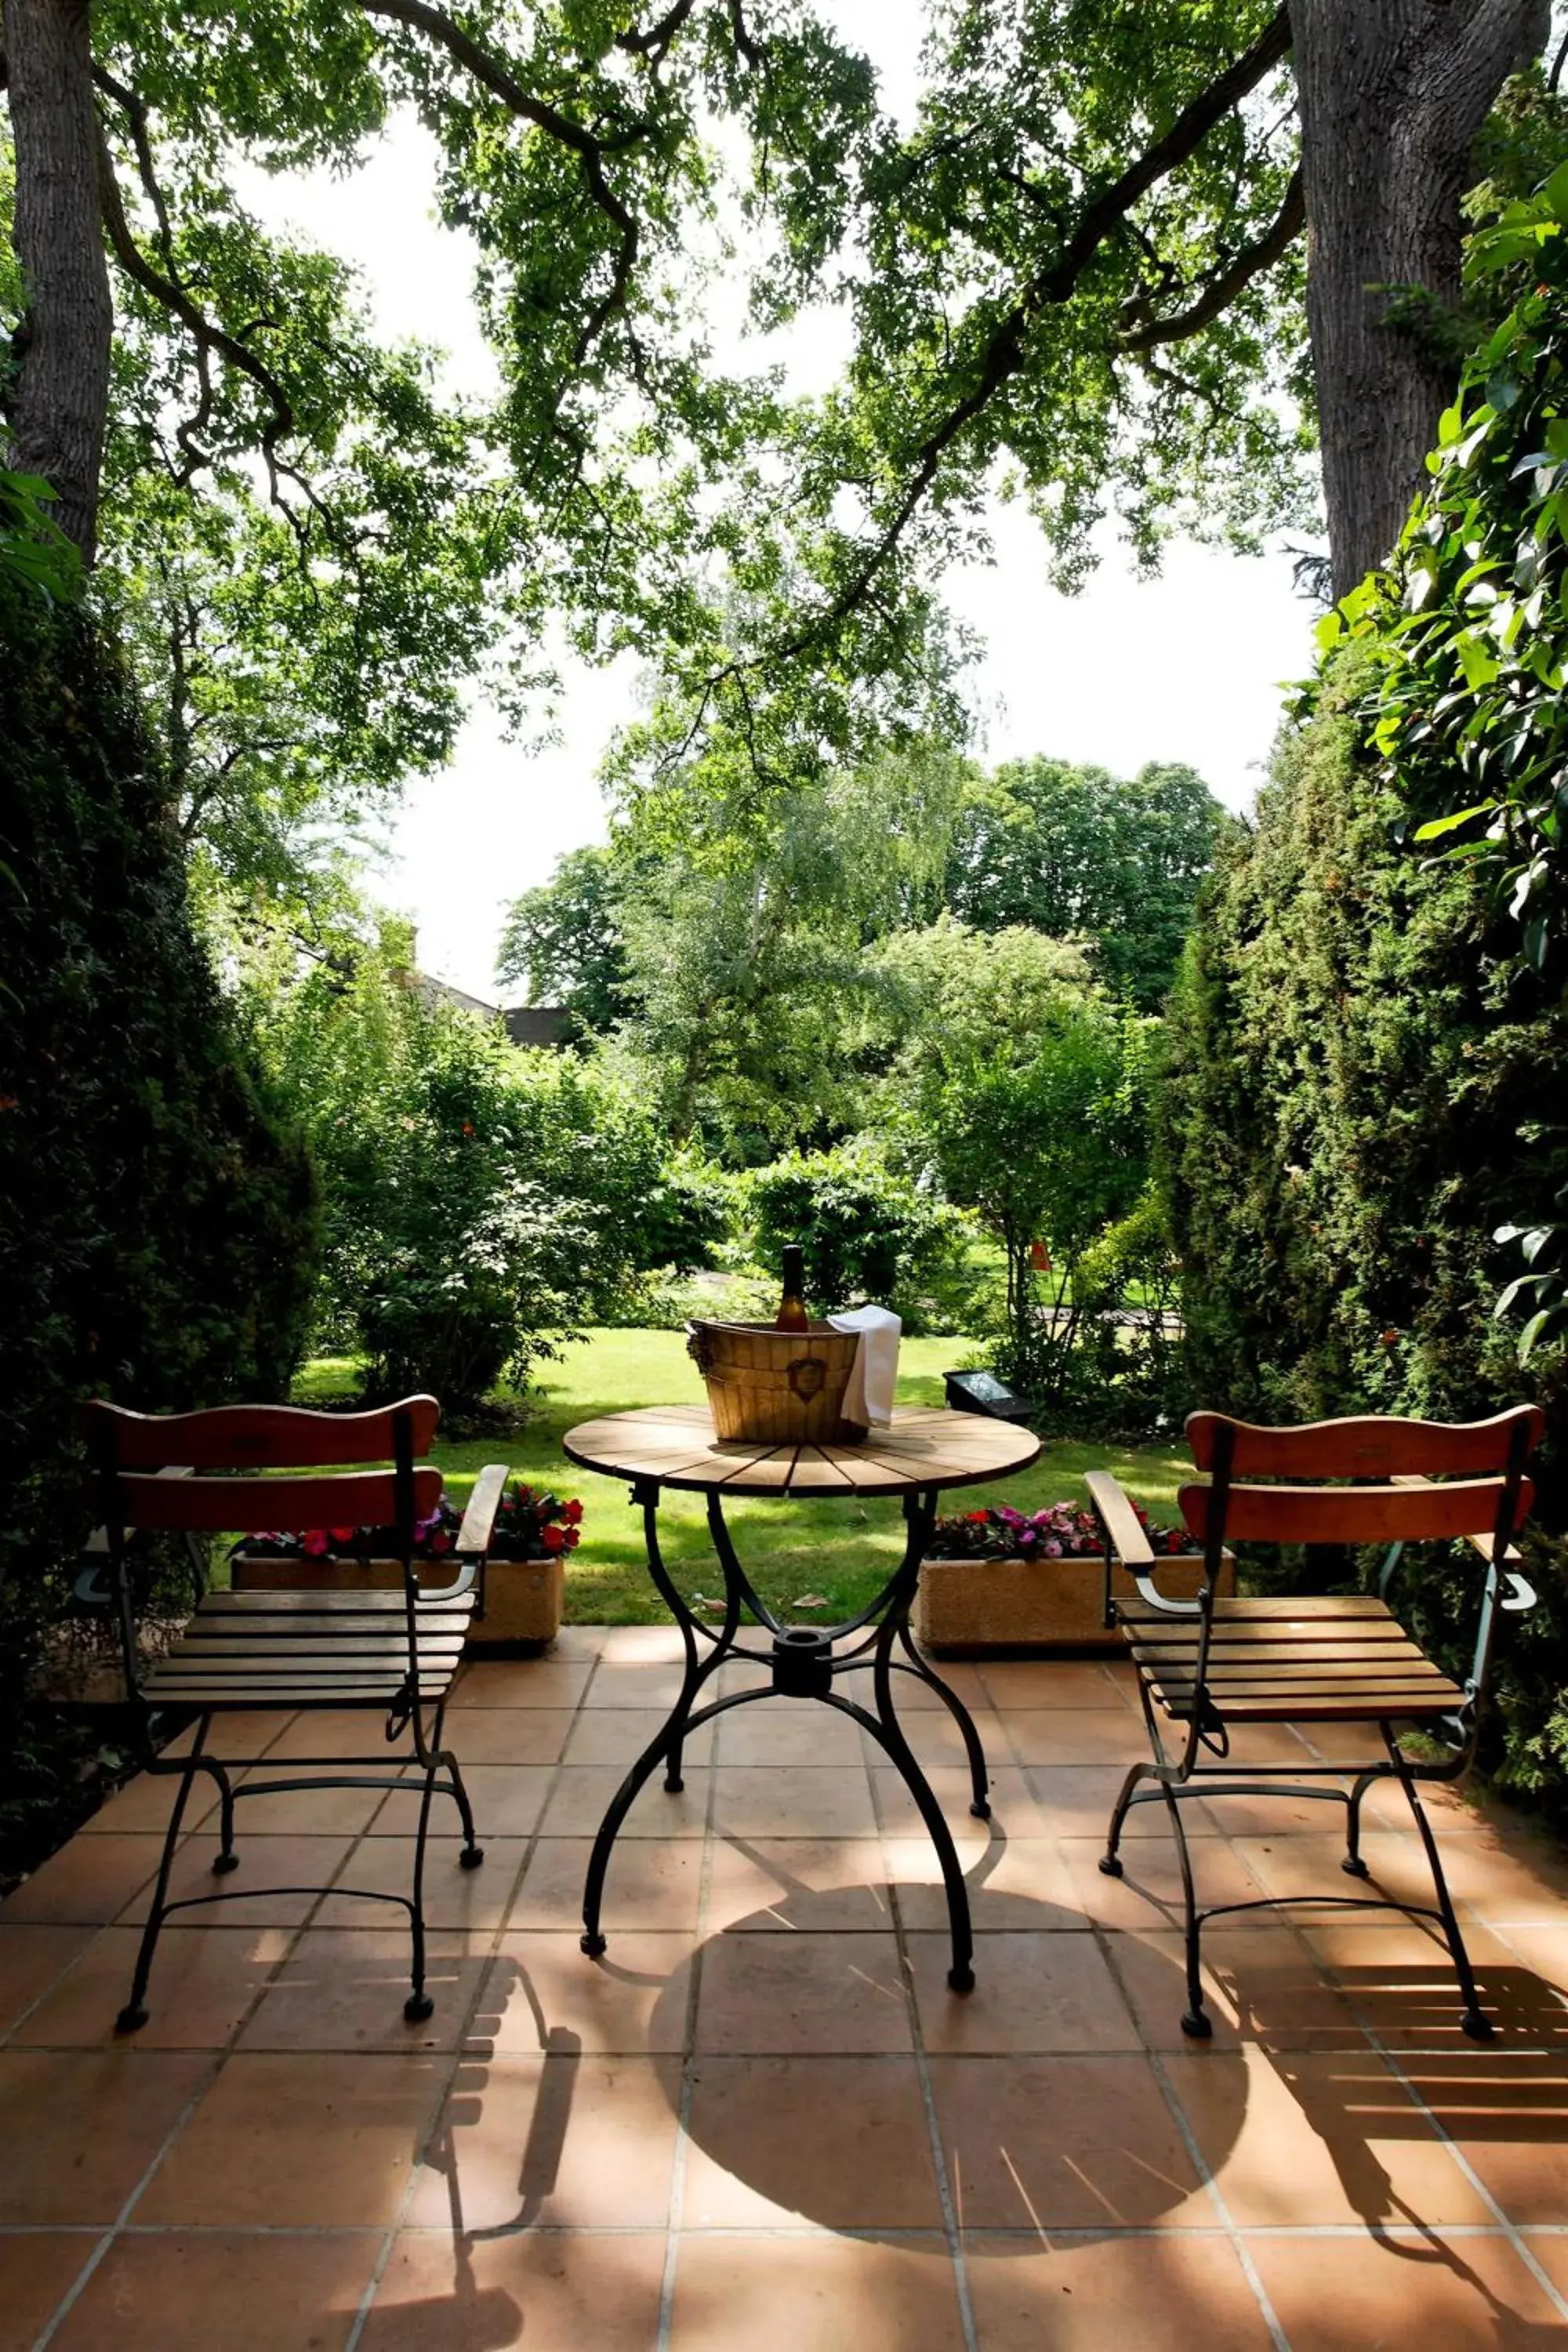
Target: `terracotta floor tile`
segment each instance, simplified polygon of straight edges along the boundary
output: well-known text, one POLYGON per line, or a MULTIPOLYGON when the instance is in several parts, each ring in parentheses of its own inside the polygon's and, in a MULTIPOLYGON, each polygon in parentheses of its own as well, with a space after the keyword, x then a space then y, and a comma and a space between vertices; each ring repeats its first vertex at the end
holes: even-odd
MULTIPOLYGON (((1098 1866, 1104 1849, 1102 1839, 1061 1841, 1061 1849, 1080 1909, 1089 1919, 1109 1927, 1140 1929, 1181 1924, 1184 1917, 1181 1874, 1173 1840, 1140 1839, 1124 1844, 1120 1854, 1125 1867, 1120 1879, 1106 1876, 1098 1866)), ((1199 1905, 1255 1902, 1266 1890, 1247 1871, 1237 1847, 1224 1838, 1188 1835, 1199 1905)), ((1268 1912, 1241 1912, 1228 1923, 1233 1927, 1269 1924, 1268 1912)))
MULTIPOLYGON (((653 1710, 665 1717, 672 1710, 685 1685, 684 1663, 618 1664, 609 1660, 600 1664, 584 1696, 583 1705, 590 1710, 609 1709, 653 1710)), ((699 1704, 703 1704, 719 1695, 711 1682, 703 1687, 699 1704)))
MULTIPOLYGON (((1371 1915, 1364 1924, 1309 1914, 1301 1926, 1304 1939, 1345 1996, 1352 2010, 1389 2048, 1473 2050, 1460 2030, 1462 2002, 1452 1960, 1437 1927, 1395 1918, 1392 1925, 1371 1915)), ((1465 1927, 1465 1940, 1486 2010, 1505 2042, 1553 2041, 1568 2049, 1568 2010, 1560 1992, 1526 1968, 1496 1933, 1472 1922, 1465 1927)))
POLYGON ((665 1625, 614 1626, 595 1629, 600 1636, 599 1655, 605 1665, 636 1664, 679 1664, 684 1661, 684 1648, 680 1632, 673 1623, 665 1625))
MULTIPOLYGON (((1263 1796, 1214 1797, 1202 1801, 1213 1827, 1228 1836, 1249 1839, 1288 1837, 1299 1834, 1319 1840, 1338 1841, 1341 1853, 1346 1820, 1345 1809, 1325 1797, 1292 1795, 1281 1791, 1263 1796)), ((1138 1808, 1157 1822, 1164 1811, 1162 1806, 1156 1805, 1138 1808)), ((1363 1812, 1363 1828, 1378 1827, 1368 1811, 1363 1812)), ((1189 1817, 1198 1808, 1189 1803, 1185 1809, 1189 1817)))
POLYGON ((1216 2217, 1147 2059, 1140 2055, 932 2057, 929 2065, 952 2193, 961 2228, 1028 2230, 1215 2226, 1216 2217))
MULTIPOLYGON (((701 1880, 702 1847, 694 1839, 659 1843, 648 1838, 617 1843, 609 1861, 601 1923, 606 1931, 626 1927, 672 1930, 690 1929, 696 1926, 701 1880)), ((561 1929, 581 1927, 584 1887, 592 1845, 588 1839, 547 1838, 539 1840, 513 1904, 508 1924, 513 1930, 531 1927, 561 1929)))
MULTIPOLYGON (((507 1915, 529 1847, 526 1839, 481 1838, 484 1861, 475 1871, 463 1870, 459 1858, 463 1849, 459 1837, 431 1837, 427 1843, 424 1898, 426 1926, 437 1929, 479 1929, 498 1927, 507 1915)), ((377 1836, 362 1841, 342 1874, 344 1887, 360 1886, 406 1895, 411 1890, 416 1842, 413 1837, 377 1836)), ((373 1923, 364 1902, 347 1893, 327 1896, 311 1925, 319 1927, 361 1927, 373 1923)))
POLYGON ((543 1765, 557 1762, 576 1717, 568 1709, 480 1707, 466 1710, 458 1726, 448 1723, 446 1742, 456 1753, 465 1775, 471 1765, 543 1765))
POLYGON ((1025 1766, 1129 1765, 1149 1755, 1148 1738, 1140 1718, 1108 1694, 1108 1703, 1100 1708, 1006 1708, 1002 1717, 1014 1760, 1025 1766))
MULTIPOLYGON (((626 1773, 660 1732, 668 1718, 663 1710, 607 1707, 596 1710, 584 1708, 574 1717, 561 1759, 569 1767, 612 1768, 619 1775, 626 1773)), ((713 1727, 702 1727, 689 1734, 683 1745, 683 1765, 700 1769, 712 1761, 713 1727)), ((662 1765, 650 1776, 657 1780, 663 1780, 662 1765)))
MULTIPOLYGON (((459 1763, 481 1845, 494 1839, 526 1838, 537 1828, 556 1769, 548 1766, 468 1765, 459 1754, 459 1763)), ((408 1787, 385 1795, 369 1825, 370 1834, 412 1836, 416 1832, 421 1781, 410 1775, 408 1787)), ((453 1797, 437 1793, 433 1800, 431 1820, 435 1832, 452 1836, 459 1832, 459 1818, 453 1797)))
POLYGON ((1527 2241, 1531 2253, 1539 2263, 1560 2295, 1568 2303, 1568 2236, 1553 2232, 1531 2232, 1527 2241))
POLYGON ((585 2055, 563 2044, 542 2056, 465 2060, 459 2066, 414 2190, 407 2218, 412 2226, 484 2230, 542 2223, 561 2227, 615 2225, 633 2229, 664 2227, 668 2218, 679 2076, 679 2062, 585 2055))
POLYGON ((1243 2229, 1348 2223, 1487 2223, 1492 2216, 1385 2065, 1369 2052, 1267 2053, 1251 2046, 1236 2054, 1208 2051, 1168 2056, 1163 2063, 1198 2145, 1235 2219, 1243 2229))
MULTIPOLYGON (((995 1839, 966 1865, 966 1880, 973 1927, 977 1933, 1002 1930, 1045 1932, 1079 1930, 1088 1927, 1057 1840, 995 1839)), ((935 1851, 929 1838, 889 1838, 884 1842, 889 1876, 896 1885, 901 1919, 907 1928, 939 1932, 946 1928, 948 1915, 945 1891, 935 1851)))
POLYGON ((1128 2051, 1142 2047, 1138 2028, 1096 1939, 1089 1935, 987 1933, 976 1942, 974 1990, 964 1996, 952 1991, 946 1981, 951 1952, 946 1935, 916 1934, 907 1940, 923 2044, 931 2052, 983 2053, 1128 2051))
MULTIPOLYGON (((1124 1769, 1112 1766, 1032 1767, 1026 1778, 1053 1835, 1103 1841, 1124 1777, 1124 1769)), ((1123 1842, 1149 1837, 1171 1838, 1168 1818, 1163 1802, 1136 1804, 1129 1810, 1122 1833, 1123 1842)), ((1184 1815, 1190 1835, 1211 1834, 1215 1826, 1207 1805, 1200 1800, 1184 1801, 1184 1815)))
MULTIPOLYGON (((178 1776, 140 1772, 131 1779, 81 1825, 80 1835, 150 1832, 161 1837, 165 1833, 179 1785, 178 1776)), ((199 1774, 188 1798, 182 1823, 183 1830, 195 1829, 217 1803, 217 1785, 210 1774, 199 1774)))
MULTIPOLYGON (((542 1663, 589 1661, 597 1659, 604 1652, 607 1640, 616 1629, 599 1623, 574 1623, 563 1625, 543 1654, 542 1663)), ((570 1569, 568 1574, 568 1595, 573 1592, 570 1569)))
MULTIPOLYGON (((221 1893, 223 1902, 174 1914, 166 1926, 165 1934, 215 1926, 299 1926, 308 1917, 319 1896, 311 1892, 267 1891, 330 1886, 353 1851, 354 1841, 345 1835, 290 1836, 245 1835, 242 1815, 237 1827, 236 1847, 240 1867, 226 1878, 214 1877, 211 1864, 220 1850, 217 1837, 199 1833, 180 1846, 168 1889, 171 1901, 221 1893)), ((142 1924, 150 1906, 150 1889, 145 1889, 120 1913, 121 1924, 142 1924)))
POLYGON ((771 1699, 729 1711, 716 1722, 718 1760, 723 1765, 857 1767, 861 1763, 861 1733, 853 1719, 822 1706, 804 1710, 784 1707, 771 1699))
MULTIPOLYGON (((933 1657, 926 1664, 971 1711, 994 1706, 977 1665, 933 1657)), ((895 1704, 899 1714, 942 1707, 946 1703, 917 1674, 904 1673, 894 1675, 895 1704)), ((865 1685, 865 1677, 840 1678, 838 1688, 852 1698, 865 1685)))
POLYGON ((225 2352, 339 2352, 348 2337, 380 2243, 371 2232, 339 2235, 236 2232, 121 2237, 114 2242, 53 2340, 52 2352, 209 2352, 219 2340, 225 2352))
POLYGON ((700 2058, 694 2068, 680 2221, 684 2230, 787 2225, 804 2221, 836 2230, 940 2229, 942 2219, 920 2081, 913 2058, 860 2059, 777 2057, 700 2058))
POLYGON ((522 2234, 488 2242, 465 2242, 442 2233, 412 2232, 396 2238, 361 2341, 363 2352, 489 2352, 526 2347, 526 2352, 656 2352, 666 2251, 665 2235, 578 2236, 522 2234))
POLYGON ((0 2053, 0 2222, 54 2226, 106 2223, 114 2220, 210 2071, 205 2057, 119 2049, 106 2053, 0 2053))
POLYGON ((1248 2250, 1293 2352, 1346 2352, 1346 2347, 1430 2347, 1451 2352, 1556 2352, 1568 2337, 1568 2326, 1518 2256, 1502 2238, 1476 2237, 1380 2242, 1369 2238, 1333 2241, 1331 2251, 1319 2242, 1256 2236, 1247 2240, 1248 2250))
POLYGON ((831 2237, 762 2240, 721 2236, 681 2239, 678 2252, 670 2352, 955 2352, 964 2343, 952 2263, 940 2239, 892 2246, 831 2237))
MULTIPOLYGON (((1059 1833, 1037 1802, 1023 1769, 991 1757, 988 1796, 992 1822, 1008 1839, 1035 1840, 1056 1838, 1059 1833)), ((971 1814, 972 1788, 968 1770, 937 1766, 925 1774, 966 1864, 992 1843, 992 1826, 971 1814)), ((869 1776, 882 1829, 889 1837, 910 1838, 923 1835, 922 1817, 900 1776, 891 1767, 877 1766, 869 1776)))
POLYGON ((1568 2053, 1541 2056, 1495 2044, 1481 2047, 1466 2043, 1437 2055, 1399 2053, 1400 2067, 1510 2220, 1529 2224, 1562 2223, 1568 2216, 1568 2053))
MULTIPOLYGON (((702 1838, 706 1833, 710 1780, 710 1769, 688 1765, 683 1769, 683 1788, 678 1791, 666 1790, 660 1771, 652 1774, 636 1799, 617 1835, 627 1838, 702 1838)), ((592 1838, 621 1786, 624 1776, 621 1769, 564 1766, 560 1767, 540 1824, 544 1836, 592 1838)))
MULTIPOLYGON (((372 1786, 336 1788, 325 1785, 331 1776, 331 1767, 304 1767, 285 1759, 276 1763, 271 1757, 242 1776, 238 1787, 257 1791, 275 1778, 304 1777, 322 1785, 268 1793, 249 1793, 236 1801, 236 1849, 257 1837, 353 1836, 363 1832, 384 1802, 385 1792, 372 1786)), ((397 1750, 387 1751, 387 1772, 398 1772, 404 1759, 397 1750)), ((206 1831, 216 1836, 216 1824, 209 1814, 206 1831)))
POLYGON ((277 1734, 266 1751, 268 1768, 308 1758, 349 1759, 384 1755, 390 1767, 401 1766, 411 1759, 412 1743, 408 1735, 394 1745, 384 1738, 384 1708, 304 1709, 277 1734))
MULTIPOLYGON (((295 1719, 293 1710, 258 1710, 216 1715, 205 1744, 207 1751, 226 1760, 260 1758, 295 1719)), ((193 1725, 172 1739, 162 1752, 168 1756, 186 1754, 195 1735, 193 1725)))
MULTIPOLYGON (((1269 2352, 1273 2338, 1236 2252, 1226 2242, 1174 2232, 1156 2238, 1110 2237, 1028 2249, 980 2237, 965 2242, 966 2268, 980 2352, 1103 2352, 1117 2345, 1140 2352, 1269 2352)), ((1342 2352, 1358 2339, 1346 2336, 1335 2349, 1342 2352)))
POLYGON ((792 1935, 725 1934, 707 1945, 702 1953, 695 2045, 700 2052, 731 2055, 865 2053, 908 2051, 911 2045, 907 2003, 896 1945, 892 1936, 805 1933, 792 1935))
POLYGON ((468 1954, 467 1937, 437 1931, 427 1938, 426 1989, 436 2003, 433 2016, 420 2024, 405 2021, 402 2009, 410 1989, 411 1947, 407 1932, 393 1929, 348 1930, 314 1927, 300 1933, 285 1965, 247 2021, 237 2047, 248 2051, 433 2051, 457 2048, 485 1971, 485 1957, 468 1954))
POLYGON ((1031 1711, 1043 1708, 1102 1710, 1125 1706, 1132 1696, 1132 1677, 1127 1670, 1112 1671, 1102 1661, 1051 1660, 982 1661, 976 1670, 991 1706, 1010 1711, 1031 1711))
MULTIPOLYGON (((947 1708, 936 1707, 911 1711, 900 1726, 917 1759, 927 1771, 939 1768, 962 1769, 966 1763, 966 1750, 958 1722, 947 1708)), ((1002 1717, 988 1709, 977 1709, 971 1715, 990 1772, 1012 1761, 1002 1717)), ((867 1761, 874 1769, 885 1769, 888 1759, 868 1734, 863 1734, 867 1761)))
POLYGON ((428 2055, 240 2053, 229 2056, 135 2208, 135 2223, 244 2227, 263 2215, 273 2228, 357 2228, 389 2225, 397 2214, 411 2169, 434 2119, 445 2086, 448 2062, 428 2055))
POLYGON ((712 1845, 707 1919, 710 1930, 887 1932, 894 1926, 882 1845, 878 1839, 720 1840, 712 1845))
POLYGON ((4 2282, 4 2294, 0 2298, 0 2352, 29 2352, 100 2242, 97 2233, 26 2231, 12 2235, 0 2234, 0 2277, 4 2282))
POLYGON ((0 1913, 0 2036, 5 2035, 91 1941, 97 1930, 89 1926, 8 1925, 0 1913))
MULTIPOLYGON (((449 1702, 448 1727, 453 1715, 480 1706, 571 1709, 581 1704, 594 1673, 593 1662, 541 1659, 473 1660, 465 1667, 449 1702)), ((460 1728, 452 1729, 453 1744, 460 1743, 460 1728)))
POLYGON ((505 1937, 485 1979, 484 1990, 469 2030, 468 2046, 478 2053, 536 2055, 554 2037, 571 2037, 584 2053, 631 2055, 680 2052, 687 2040, 691 1940, 684 1935, 617 1931, 611 1951, 595 1962, 582 1953, 576 1934, 530 1932, 505 1937))
POLYGON ((716 1773, 714 1820, 718 1835, 744 1838, 857 1838, 874 1834, 877 1826, 868 1776, 858 1763, 827 1769, 801 1766, 758 1767, 723 1766, 716 1773))
MULTIPOLYGON (((292 1943, 293 1931, 285 1928, 207 1927, 204 1931, 160 1937, 147 1998, 148 2021, 134 2037, 135 2049, 222 2049, 252 2008, 292 1943)), ((129 1996, 142 1934, 134 1927, 106 1928, 28 2019, 13 2046, 57 2048, 116 2046, 115 2018, 129 1996)))
MULTIPOLYGON (((1257 2042, 1268 2050, 1365 2049, 1364 2039, 1353 2011, 1286 1925, 1230 1931, 1221 1920, 1206 1930, 1202 1940, 1205 2008, 1213 2027, 1212 2049, 1234 2048, 1240 2042, 1257 2042)), ((1184 1936, 1176 1929, 1112 1931, 1107 1937, 1107 1952, 1149 2048, 1174 2053, 1192 2049, 1179 2021, 1186 2007, 1184 1936)))
POLYGON ((16 1924, 108 1924, 154 1875, 163 1849, 163 1836, 150 1833, 117 1833, 75 1837, 16 1887, 0 1907, 0 1932, 16 1924))

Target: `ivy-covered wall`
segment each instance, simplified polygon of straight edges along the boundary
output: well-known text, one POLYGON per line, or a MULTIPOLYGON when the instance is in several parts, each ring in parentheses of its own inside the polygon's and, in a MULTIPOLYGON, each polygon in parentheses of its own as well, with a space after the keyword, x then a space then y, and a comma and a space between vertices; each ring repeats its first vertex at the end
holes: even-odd
MULTIPOLYGON (((1280 1421, 1372 1409, 1453 1418, 1480 1416, 1527 1395, 1548 1404, 1554 1430, 1541 1466, 1540 1525, 1556 1534, 1568 1526, 1567 1376, 1560 1351, 1519 1370, 1512 1334, 1490 1311, 1510 1267, 1489 1236, 1503 1218, 1543 1213, 1561 1177, 1540 1129, 1562 1123, 1568 1090, 1568 1028, 1559 997, 1519 962, 1505 919, 1474 866, 1436 862, 1397 839, 1405 806, 1367 749, 1371 654, 1358 646, 1332 658, 1307 719, 1282 740, 1251 832, 1237 831, 1207 887, 1172 1006, 1161 1153, 1184 1276, 1191 1402, 1280 1421)), ((1568 1801, 1568 1579, 1562 1543, 1540 1541, 1533 1555, 1543 1605, 1530 1619, 1506 1619, 1488 1759, 1511 1784, 1568 1801)), ((1477 1588, 1472 1567, 1427 1561, 1425 1628, 1457 1663, 1467 1654, 1477 1588)))
POLYGON ((28 1676, 66 1605, 72 1547, 82 1533, 79 1465, 70 1429, 77 1401, 101 1392, 149 1408, 174 1408, 233 1394, 279 1396, 305 1337, 317 1215, 310 1165, 286 1120, 262 1096, 186 907, 182 845, 167 818, 162 776, 112 654, 80 617, 0 571, 0 1848, 58 1800, 57 1775, 69 1768, 49 1720, 27 1700, 28 1676))

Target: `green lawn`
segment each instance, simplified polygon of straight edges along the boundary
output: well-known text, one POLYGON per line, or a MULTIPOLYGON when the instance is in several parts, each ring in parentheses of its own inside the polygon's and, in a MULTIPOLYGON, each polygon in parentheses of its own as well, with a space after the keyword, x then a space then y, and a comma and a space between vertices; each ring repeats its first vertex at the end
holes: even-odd
MULTIPOLYGON (((626 1483, 576 1471, 560 1451, 563 1433, 574 1423, 629 1406, 702 1402, 703 1389, 679 1331, 594 1330, 546 1374, 527 1428, 507 1439, 437 1442, 435 1455, 459 1499, 484 1462, 504 1460, 527 1481, 581 1496, 585 1507, 582 1544, 568 1566, 566 1612, 572 1622, 656 1622, 667 1615, 644 1569, 639 1516, 629 1505, 626 1483)), ((855 1613, 890 1570, 901 1549, 901 1518, 897 1502, 757 1501, 731 1503, 726 1514, 740 1553, 763 1598, 786 1615, 805 1595, 823 1596, 829 1608, 801 1612, 825 1618, 855 1613)), ((1158 1517, 1173 1516, 1175 1486, 1191 1467, 1179 1454, 1157 1448, 1123 1449, 1051 1442, 1032 1471, 996 1486, 963 1491, 954 1509, 1001 1499, 1026 1510, 1063 1498, 1084 1499, 1081 1478, 1089 1468, 1110 1467, 1158 1517)), ((660 1509, 665 1559, 684 1592, 712 1597, 721 1592, 721 1577, 709 1548, 702 1496, 670 1493, 660 1509)), ((942 1370, 964 1360, 964 1341, 912 1338, 902 1344, 898 1399, 903 1404, 942 1404, 942 1370)), ((351 1387, 353 1366, 342 1359, 318 1359, 295 1383, 298 1402, 351 1387)))

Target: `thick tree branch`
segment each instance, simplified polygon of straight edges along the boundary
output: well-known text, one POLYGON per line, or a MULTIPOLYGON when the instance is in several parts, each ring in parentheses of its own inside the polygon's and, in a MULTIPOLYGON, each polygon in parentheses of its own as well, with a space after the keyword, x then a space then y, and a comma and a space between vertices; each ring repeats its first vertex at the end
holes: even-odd
POLYGON ((1237 253, 1229 264, 1207 285, 1200 298, 1185 310, 1152 323, 1121 339, 1120 349, 1134 355, 1192 338, 1220 317, 1247 283, 1274 266, 1305 227, 1305 210, 1301 174, 1299 169, 1292 176, 1279 214, 1264 236, 1237 253))
POLYGON ((618 240, 609 289, 586 319, 574 352, 574 364, 580 365, 611 318, 626 309, 640 242, 638 222, 608 183, 604 167, 606 155, 647 137, 650 126, 639 122, 607 141, 528 91, 505 65, 438 8, 423 0, 359 0, 364 13, 420 32, 440 47, 512 113, 532 124, 578 157, 592 201, 616 228, 618 240))
POLYGON ((675 0, 675 4, 658 22, 646 29, 630 28, 616 36, 616 46, 625 52, 649 58, 656 66, 662 63, 673 40, 690 15, 695 0, 675 0))
POLYGON ((904 495, 850 580, 793 638, 747 665, 733 665, 721 677, 760 666, 761 659, 796 658, 849 615, 894 552, 932 485, 948 452, 1023 364, 1028 327, 1041 310, 1069 299, 1089 261, 1143 195, 1194 154, 1211 131, 1289 54, 1291 38, 1289 8, 1281 5, 1256 42, 1183 110, 1168 131, 1119 178, 1089 203, 1061 255, 1034 277, 992 330, 980 354, 974 382, 968 392, 925 436, 904 495))

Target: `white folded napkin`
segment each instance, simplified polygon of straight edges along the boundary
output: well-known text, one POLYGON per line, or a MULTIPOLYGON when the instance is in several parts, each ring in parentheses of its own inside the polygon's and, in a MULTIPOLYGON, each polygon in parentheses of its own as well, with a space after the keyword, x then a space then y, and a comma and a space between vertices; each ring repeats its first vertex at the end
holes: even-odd
POLYGON ((834 1328, 860 1334, 842 1410, 844 1418, 863 1426, 887 1427, 892 1417, 901 1326, 900 1318, 889 1310, 871 1305, 826 1318, 834 1328))

